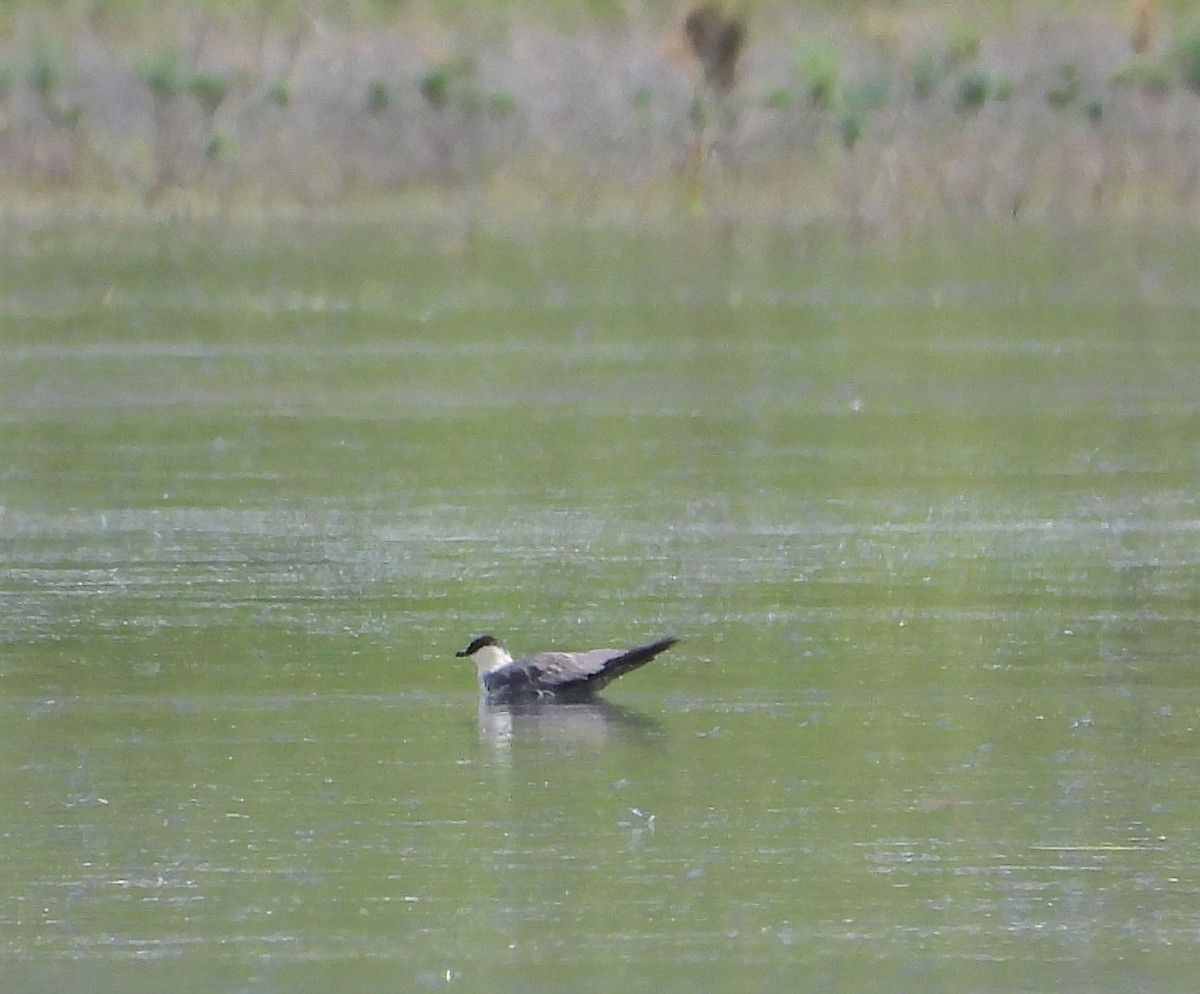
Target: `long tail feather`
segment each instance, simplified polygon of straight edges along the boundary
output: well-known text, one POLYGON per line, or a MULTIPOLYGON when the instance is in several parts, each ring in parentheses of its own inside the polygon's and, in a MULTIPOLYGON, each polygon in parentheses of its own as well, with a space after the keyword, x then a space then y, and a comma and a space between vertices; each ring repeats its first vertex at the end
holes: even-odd
POLYGON ((668 637, 658 641, 634 648, 606 662, 601 673, 590 682, 592 689, 598 690, 619 677, 647 663, 679 641, 678 637, 668 637))

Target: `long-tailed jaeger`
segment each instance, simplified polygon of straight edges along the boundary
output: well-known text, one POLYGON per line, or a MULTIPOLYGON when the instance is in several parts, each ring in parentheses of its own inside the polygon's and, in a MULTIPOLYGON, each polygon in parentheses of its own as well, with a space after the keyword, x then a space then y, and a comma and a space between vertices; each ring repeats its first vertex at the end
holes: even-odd
POLYGON ((676 643, 679 639, 671 637, 629 649, 596 649, 582 652, 544 651, 515 660, 502 641, 491 635, 484 635, 474 639, 466 649, 456 653, 456 657, 467 657, 473 660, 482 689, 490 701, 509 702, 536 700, 585 701, 617 678, 645 664, 676 643))

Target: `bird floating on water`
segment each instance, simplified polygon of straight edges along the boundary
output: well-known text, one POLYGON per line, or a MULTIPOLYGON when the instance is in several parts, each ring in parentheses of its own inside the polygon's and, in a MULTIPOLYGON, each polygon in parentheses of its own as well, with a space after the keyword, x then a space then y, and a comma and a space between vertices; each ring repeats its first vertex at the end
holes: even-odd
POLYGON ((581 652, 544 651, 515 660, 502 641, 491 635, 484 635, 474 639, 466 649, 456 653, 457 657, 472 658, 481 686, 489 701, 512 702, 539 700, 585 701, 617 678, 647 663, 677 642, 678 638, 670 637, 629 649, 598 649, 581 652))

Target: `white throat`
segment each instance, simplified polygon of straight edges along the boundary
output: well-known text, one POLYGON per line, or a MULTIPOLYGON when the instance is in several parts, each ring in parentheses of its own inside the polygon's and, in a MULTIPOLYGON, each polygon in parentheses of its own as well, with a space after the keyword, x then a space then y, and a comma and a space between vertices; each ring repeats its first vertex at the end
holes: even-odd
POLYGON ((486 675, 511 663, 514 657, 501 645, 485 645, 476 651, 472 657, 476 667, 477 673, 481 678, 486 675))

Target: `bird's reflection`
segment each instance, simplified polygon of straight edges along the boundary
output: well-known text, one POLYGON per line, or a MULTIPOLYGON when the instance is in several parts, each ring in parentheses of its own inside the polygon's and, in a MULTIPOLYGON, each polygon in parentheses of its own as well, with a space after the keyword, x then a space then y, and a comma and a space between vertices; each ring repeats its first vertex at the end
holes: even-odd
POLYGON ((480 741, 498 751, 508 751, 516 741, 548 742, 558 747, 582 746, 598 747, 616 739, 631 740, 652 739, 662 734, 662 726, 656 719, 639 712, 598 698, 590 702, 564 703, 558 701, 511 703, 492 703, 485 698, 480 701, 478 719, 480 741))

